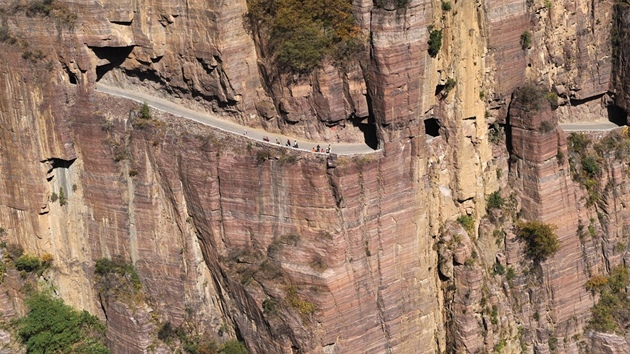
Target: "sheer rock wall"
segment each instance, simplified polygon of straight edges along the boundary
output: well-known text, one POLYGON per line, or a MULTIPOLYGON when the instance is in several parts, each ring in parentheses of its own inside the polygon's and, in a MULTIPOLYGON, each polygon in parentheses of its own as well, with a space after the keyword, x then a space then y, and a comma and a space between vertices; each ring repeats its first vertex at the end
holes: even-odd
MULTIPOLYGON (((246 2, 104 1, 67 3, 78 18, 71 27, 58 14, 26 16, 23 10, 3 12, 1 23, 16 42, 3 41, 0 65, 0 224, 6 231, 6 241, 23 244, 32 254, 52 253, 56 266, 47 279, 66 302, 108 319, 108 337, 114 352, 170 351, 164 344, 154 345, 157 328, 167 320, 176 326, 190 320, 219 341, 238 336, 254 353, 288 353, 295 349, 312 353, 385 352, 489 351, 502 344, 508 352, 521 352, 521 342, 543 353, 549 349, 549 337, 560 338, 565 352, 575 352, 594 300, 582 287, 589 275, 603 273, 626 258, 613 245, 626 242, 624 196, 627 188, 621 164, 612 161, 605 179, 615 186, 599 207, 605 223, 584 202, 584 192, 570 179, 568 163, 557 161, 558 150, 566 152, 565 137, 556 127, 557 120, 606 119, 612 58, 609 33, 613 17, 612 1, 562 1, 549 8, 542 3, 522 0, 452 1, 452 10, 442 11, 440 1, 410 0, 406 9, 374 6, 372 0, 353 0, 354 13, 370 41, 364 62, 352 63, 346 72, 328 64, 307 77, 279 78, 264 60, 264 45, 245 25, 246 2), (216 111, 240 123, 331 141, 362 141, 364 136, 351 120, 370 126, 382 150, 373 154, 334 160, 253 144, 174 117, 157 114, 157 122, 134 124, 133 104, 93 92, 95 80, 174 97, 189 106, 216 111), (557 224, 561 251, 542 265, 541 281, 531 288, 520 267, 525 267, 522 246, 509 230, 503 243, 495 243, 486 218, 486 195, 501 188, 516 193, 524 217, 557 224), (93 267, 95 259, 122 255, 135 264, 148 297, 132 311, 124 300, 101 298, 94 286, 93 267), (531 80, 557 93, 561 106, 532 117, 510 106, 512 91, 531 80), (443 46, 435 59, 427 54, 429 26, 443 31, 443 46), (496 259, 519 270, 511 284, 490 273, 496 259), (602 241, 577 239, 578 223, 593 219, 602 241), (488 125, 509 122, 510 136, 497 145, 490 142, 488 125), (461 215, 470 215, 476 226, 469 236, 454 221, 461 215), (440 136, 426 137, 424 119, 436 119, 440 136), (523 50, 519 39, 526 30, 532 33, 532 46, 523 50), (64 189, 68 205, 52 202, 51 195, 64 189), (482 299, 497 309, 494 316, 481 305, 482 299), (445 248, 450 234, 461 236, 445 248), (543 120, 554 129, 541 132, 543 120), (517 159, 508 163, 507 147, 517 159), (264 304, 276 303, 276 312, 264 304)), ((623 340, 594 334, 590 346, 623 348, 623 340)), ((617 97, 623 97, 623 86, 615 84, 617 97)))

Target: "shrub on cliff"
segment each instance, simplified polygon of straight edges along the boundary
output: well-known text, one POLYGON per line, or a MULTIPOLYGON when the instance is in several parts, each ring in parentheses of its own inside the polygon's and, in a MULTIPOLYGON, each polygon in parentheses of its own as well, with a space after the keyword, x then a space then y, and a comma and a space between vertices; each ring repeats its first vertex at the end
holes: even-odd
POLYGON ((474 235, 475 221, 473 217, 468 215, 460 215, 457 220, 462 226, 466 231, 469 235, 474 235))
POLYGON ((430 29, 429 39, 428 44, 429 45, 428 49, 428 53, 429 53, 431 57, 436 57, 440 50, 442 45, 442 31, 440 30, 434 29, 430 29))
POLYGON ((599 174, 600 170, 599 164, 593 156, 585 156, 587 157, 583 158, 581 162, 583 171, 591 177, 593 177, 599 174))
POLYGON ((532 36, 531 32, 530 32, 526 30, 526 31, 521 34, 520 39, 520 44, 522 49, 525 50, 532 46, 532 36))
POLYGON ((139 277, 133 265, 127 262, 121 257, 114 257, 114 259, 102 258, 96 261, 94 273, 98 276, 96 279, 99 290, 103 292, 110 292, 111 295, 128 295, 137 294, 143 288, 139 277))
POLYGON ((31 272, 39 271, 42 267, 41 260, 36 256, 31 255, 27 254, 24 254, 15 261, 15 265, 16 269, 20 271, 31 272))
POLYGON ((262 34, 268 35, 268 47, 274 61, 282 68, 287 68, 296 73, 307 73, 319 66, 324 58, 334 59, 335 62, 342 62, 349 59, 362 49, 360 38, 362 33, 356 24, 353 14, 351 2, 347 0, 329 0, 325 2, 317 0, 248 0, 249 16, 251 27, 261 30, 262 34))
POLYGON ((29 309, 27 315, 17 321, 19 338, 26 347, 28 353, 89 353, 100 354, 111 353, 105 345, 105 326, 94 316, 85 311, 79 312, 67 305, 60 299, 54 298, 48 293, 39 292, 30 296, 25 302, 29 309))
POLYGON ((374 0, 374 5, 378 8, 390 8, 403 9, 407 7, 408 5, 410 0, 374 0))
POLYGON ((592 308, 592 318, 589 323, 589 327, 597 331, 606 332, 614 332, 620 334, 624 334, 625 330, 630 326, 630 301, 626 290, 630 283, 630 274, 627 268, 622 265, 620 265, 611 269, 610 275, 606 277, 600 276, 596 276, 590 279, 585 285, 587 289, 593 292, 599 292, 600 295, 598 303, 592 308))
POLYGON ((146 101, 145 101, 141 107, 139 117, 143 119, 151 119, 152 115, 151 114, 150 108, 146 101))
POLYGON ((571 133, 567 139, 568 143, 569 150, 570 152, 579 154, 584 153, 587 147, 591 144, 591 140, 583 133, 571 133))
POLYGON ((536 262, 543 261, 557 252, 560 246, 555 230, 557 228, 555 225, 547 224, 537 221, 529 221, 525 222, 519 221, 516 226, 516 235, 526 243, 526 252, 528 256, 536 262))
POLYGON ((528 111, 537 111, 541 109, 545 98, 545 91, 533 83, 530 82, 519 88, 519 89, 515 98, 520 103, 523 110, 528 111))
POLYGON ((489 209, 498 209, 502 208, 505 202, 505 201, 500 194, 500 191, 495 191, 488 196, 487 207, 489 209))
POLYGON ((249 352, 243 343, 240 342, 236 340, 232 339, 224 343, 224 344, 220 352, 222 354, 248 354, 249 352))

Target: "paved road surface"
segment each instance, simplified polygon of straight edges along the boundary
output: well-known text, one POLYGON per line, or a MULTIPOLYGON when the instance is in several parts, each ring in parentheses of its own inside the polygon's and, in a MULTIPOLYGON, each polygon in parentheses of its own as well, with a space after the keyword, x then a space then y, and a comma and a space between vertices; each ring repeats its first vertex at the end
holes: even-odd
MULTIPOLYGON (((287 136, 267 132, 261 129, 246 127, 224 120, 217 116, 207 113, 200 112, 189 109, 165 99, 152 96, 146 94, 107 85, 100 83, 96 83, 96 90, 100 92, 136 101, 142 103, 146 102, 152 108, 185 118, 229 132, 242 135, 247 131, 247 137, 257 141, 262 141, 263 136, 268 136, 271 144, 274 144, 277 138, 281 141, 283 147, 286 143, 287 139, 290 139, 292 144, 297 139, 299 150, 309 151, 318 144, 324 149, 329 145, 326 141, 314 142, 287 136)), ((364 154, 376 151, 363 143, 354 144, 346 143, 333 143, 331 152, 342 155, 364 154)))
POLYGON ((564 123, 560 123, 559 126, 566 132, 576 132, 585 131, 583 132, 592 131, 608 131, 621 127, 609 121, 603 121, 601 122, 580 122, 564 123))
MULTIPOLYGON (((155 109, 192 120, 225 131, 241 135, 247 130, 247 137, 257 141, 262 141, 263 136, 268 136, 270 140, 270 144, 274 144, 276 139, 280 140, 283 147, 286 143, 287 139, 298 141, 299 150, 309 151, 318 144, 323 148, 328 146, 328 142, 314 142, 287 136, 270 133, 263 130, 249 127, 245 127, 222 119, 218 116, 189 109, 165 99, 152 96, 143 93, 111 86, 100 83, 96 83, 96 87, 97 91, 147 104, 155 109)), ((558 124, 565 132, 594 131, 610 131, 620 126, 608 121, 601 122, 584 122, 564 123, 558 124)), ((331 145, 334 153, 342 155, 364 154, 376 151, 363 143, 354 144, 346 143, 336 143, 331 145)))

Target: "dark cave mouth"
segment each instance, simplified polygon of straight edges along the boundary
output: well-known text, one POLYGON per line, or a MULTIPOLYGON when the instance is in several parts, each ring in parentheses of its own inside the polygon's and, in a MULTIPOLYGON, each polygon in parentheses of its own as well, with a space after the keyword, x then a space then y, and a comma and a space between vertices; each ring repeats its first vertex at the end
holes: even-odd
POLYGON ((432 138, 439 137, 440 135, 440 124, 438 119, 434 117, 435 118, 429 118, 424 120, 425 133, 427 137, 428 138, 432 138))

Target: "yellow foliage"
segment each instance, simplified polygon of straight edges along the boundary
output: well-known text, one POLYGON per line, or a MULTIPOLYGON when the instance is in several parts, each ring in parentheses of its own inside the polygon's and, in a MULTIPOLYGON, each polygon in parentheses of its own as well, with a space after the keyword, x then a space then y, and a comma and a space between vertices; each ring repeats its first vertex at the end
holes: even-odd
POLYGON ((315 306, 311 302, 301 299, 298 294, 295 286, 289 286, 286 290, 287 294, 286 297, 287 302, 298 311, 303 318, 307 318, 310 314, 311 315, 315 313, 315 306))

